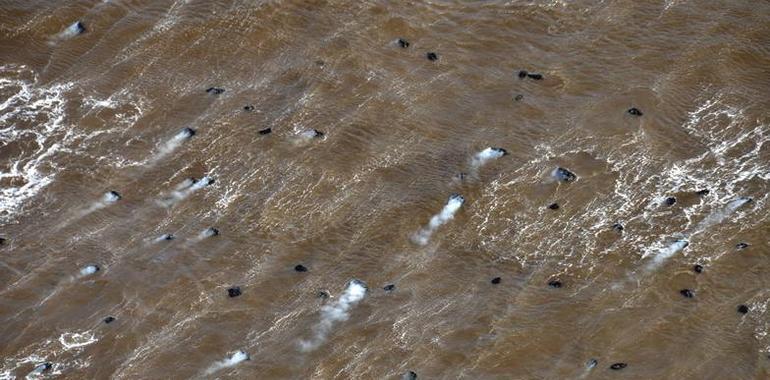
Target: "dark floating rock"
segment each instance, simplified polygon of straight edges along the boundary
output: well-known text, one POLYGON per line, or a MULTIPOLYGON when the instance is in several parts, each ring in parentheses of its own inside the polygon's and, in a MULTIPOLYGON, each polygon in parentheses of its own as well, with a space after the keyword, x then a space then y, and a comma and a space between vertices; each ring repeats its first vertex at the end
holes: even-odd
POLYGON ((624 230, 624 226, 623 225, 619 223, 616 223, 612 225, 612 229, 617 232, 619 233, 623 231, 624 230))
POLYGON ((710 190, 708 189, 701 189, 703 190, 698 190, 696 193, 696 195, 700 196, 704 196, 709 194, 710 192, 710 190))
POLYGON ((522 79, 527 77, 528 73, 527 71, 523 70, 522 70, 518 72, 518 77, 522 79))
POLYGON ((586 363, 586 367, 589 369, 591 369, 597 366, 598 365, 598 361, 597 360, 592 358, 586 363))
POLYGON ((427 59, 431 61, 435 61, 438 60, 438 57, 436 53, 434 52, 428 52, 426 55, 427 59))
POLYGON ((182 134, 186 137, 191 137, 195 135, 196 133, 197 132, 193 129, 188 127, 186 127, 182 129, 182 134))
POLYGON ((77 35, 78 34, 82 34, 86 32, 87 30, 85 26, 81 21, 78 21, 72 26, 77 35))
POLYGON ((676 202, 677 201, 675 197, 669 197, 665 199, 664 202, 665 205, 670 206, 674 205, 676 202))
POLYGON ((331 295, 327 292, 322 290, 317 293, 317 297, 323 299, 328 299, 330 296, 331 295))
POLYGON ((749 244, 748 244, 744 242, 739 242, 741 243, 736 244, 736 249, 744 249, 749 247, 749 244))
POLYGON ((7 241, 6 238, 1 238, 0 236, 0 246, 4 245, 6 242, 7 241))
POLYGON ((400 38, 397 41, 398 45, 402 48, 407 48, 411 45, 410 44, 407 40, 400 38))
POLYGON ((702 273, 703 269, 703 266, 699 264, 695 264, 693 267, 693 271, 696 273, 702 273))
POLYGON ((501 282, 501 277, 496 277, 491 280, 492 285, 493 284, 500 284, 501 282))
POLYGON ((272 129, 271 128, 267 128, 265 129, 260 130, 257 132, 261 135, 266 135, 271 133, 272 131, 272 129))
POLYGON ((521 94, 517 94, 519 95, 516 95, 514 99, 515 101, 519 101, 523 100, 524 96, 521 94))
POLYGON ((227 288, 228 296, 232 298, 240 296, 242 293, 240 287, 235 286, 237 287, 232 287, 228 289, 227 288))
POLYGON ((223 93, 224 91, 225 93, 225 89, 221 88, 211 87, 207 89, 206 88, 206 92, 211 94, 218 95, 223 93))
POLYGON ((530 73, 531 74, 527 74, 527 77, 534 80, 541 80, 543 79, 543 75, 542 74, 538 74, 530 73))
POLYGON ((219 236, 220 233, 218 229, 213 227, 208 227, 204 232, 204 236, 208 237, 212 237, 219 236))
POLYGON ((159 240, 164 240, 168 241, 176 239, 174 238, 176 237, 172 234, 164 234, 160 236, 159 240))
POLYGON ((248 106, 244 106, 243 109, 245 111, 253 111, 255 109, 253 105, 246 105, 248 106))
POLYGON ((389 292, 395 290, 395 284, 388 284, 383 287, 383 290, 389 292))
POLYGON ((308 268, 301 264, 299 264, 294 267, 294 269, 295 271, 300 272, 307 272, 308 270, 308 268))
POLYGON ((114 317, 110 316, 107 317, 103 319, 103 321, 106 325, 107 324, 111 323, 116 320, 114 317))
POLYGON ((553 203, 549 205, 548 208, 552 210, 557 210, 561 207, 557 204, 559 203, 553 203))
POLYGON ((632 107, 627 111, 630 115, 637 116, 642 116, 643 114, 639 109, 632 107))
POLYGON ((562 287, 562 283, 558 280, 552 280, 548 282, 548 285, 553 288, 560 288, 562 287))
POLYGON ((567 169, 561 167, 557 167, 552 173, 552 174, 557 180, 565 182, 571 182, 576 181, 577 177, 574 173, 567 169))
POLYGON ((749 307, 746 305, 745 305, 742 304, 737 307, 737 312, 741 313, 742 314, 747 314, 749 311, 749 307))
POLYGON ((44 362, 44 363, 37 364, 34 368, 32 372, 35 374, 42 374, 51 370, 53 367, 52 363, 48 362, 44 362))
POLYGON ((627 365, 626 363, 618 362, 620 363, 615 363, 610 366, 609 368, 613 370, 621 370, 627 367, 627 365))
POLYGON ((680 294, 686 298, 692 298, 694 297, 694 293, 689 289, 682 289, 681 291, 680 289, 680 294))
POLYGON ((402 375, 402 380, 416 380, 418 377, 418 375, 413 371, 408 371, 402 375))

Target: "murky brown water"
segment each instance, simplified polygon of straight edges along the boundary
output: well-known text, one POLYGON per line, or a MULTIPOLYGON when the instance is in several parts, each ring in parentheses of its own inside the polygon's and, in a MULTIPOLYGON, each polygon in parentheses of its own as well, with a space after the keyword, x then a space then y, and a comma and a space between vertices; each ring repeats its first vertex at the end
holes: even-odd
POLYGON ((132 0, 82 1, 0 0, 0 190, 0 370, 0 378, 136 379, 239 378, 268 379, 400 379, 408 370, 425 379, 770 379, 770 219, 767 210, 770 169, 770 2, 741 0, 444 2, 132 0), (571 170, 578 180, 560 183, 551 174, 558 166, 571 170), (60 34, 79 19, 86 33, 60 34), (201 234, 209 226, 219 230, 218 237, 201 234), (519 78, 520 69, 544 76, 519 78), (241 296, 227 297, 232 286, 240 287, 241 296))

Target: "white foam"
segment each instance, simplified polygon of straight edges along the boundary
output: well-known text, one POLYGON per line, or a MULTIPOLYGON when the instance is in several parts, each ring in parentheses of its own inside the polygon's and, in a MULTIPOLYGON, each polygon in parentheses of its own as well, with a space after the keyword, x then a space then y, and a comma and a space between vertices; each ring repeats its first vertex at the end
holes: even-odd
POLYGON ((0 92, 13 94, 0 103, 0 141, 10 144, 19 141, 26 145, 30 140, 34 142, 32 149, 26 151, 20 156, 15 158, 7 171, 0 171, 0 179, 4 184, 0 189, 0 223, 12 220, 27 200, 33 197, 54 180, 58 167, 51 159, 62 151, 69 152, 68 146, 77 135, 74 130, 66 128, 64 124, 66 104, 65 94, 73 85, 69 83, 46 86, 37 86, 37 75, 25 66, 4 65, 0 67, 0 92))
POLYGON ((365 297, 367 290, 366 284, 359 280, 353 279, 348 284, 340 298, 333 304, 323 306, 321 310, 321 318, 318 324, 314 328, 314 335, 311 339, 300 341, 300 349, 303 351, 311 351, 316 349, 324 342, 331 331, 335 323, 345 321, 350 317, 349 313, 350 309, 365 297))
POLYGON ((206 370, 206 374, 211 374, 221 369, 234 366, 242 362, 250 359, 249 354, 242 350, 238 350, 228 355, 226 359, 216 362, 206 370))
POLYGON ((648 269, 653 269, 657 267, 663 263, 675 254, 683 249, 689 245, 688 241, 681 239, 683 240, 677 240, 663 248, 659 250, 657 254, 653 258, 651 263, 649 264, 648 269))
POLYGON ((169 207, 185 199, 195 192, 213 183, 213 178, 206 176, 198 180, 187 179, 175 187, 177 188, 168 196, 158 201, 159 204, 164 207, 169 207))
POLYGON ((692 234, 696 234, 701 232, 712 226, 720 223, 736 211, 742 206, 752 201, 752 199, 747 197, 740 197, 730 202, 722 209, 713 211, 703 220, 697 226, 692 234))
POLYGON ((72 349, 86 346, 98 341, 93 332, 87 331, 85 332, 77 333, 73 333, 67 332, 60 335, 59 340, 65 350, 70 350, 72 349))
POLYGON ((471 164, 474 169, 477 169, 489 162, 490 161, 502 157, 508 152, 501 148, 488 147, 481 151, 477 153, 473 156, 471 164))
POLYGON ((449 197, 448 201, 442 210, 431 218, 427 226, 424 227, 413 236, 412 240, 419 245, 426 245, 435 231, 441 226, 452 220, 457 212, 463 204, 465 200, 460 194, 454 194, 449 197))
POLYGON ((93 265, 93 264, 82 268, 79 272, 80 277, 88 276, 94 274, 100 270, 99 266, 97 265, 93 265))
POLYGON ((159 147, 158 152, 154 155, 150 161, 151 163, 159 160, 167 156, 173 152, 186 141, 195 135, 195 131, 189 128, 184 128, 176 134, 170 139, 168 140, 159 147))
POLYGON ((68 39, 77 36, 85 31, 85 26, 79 21, 77 21, 72 24, 56 35, 57 38, 62 39, 68 39))

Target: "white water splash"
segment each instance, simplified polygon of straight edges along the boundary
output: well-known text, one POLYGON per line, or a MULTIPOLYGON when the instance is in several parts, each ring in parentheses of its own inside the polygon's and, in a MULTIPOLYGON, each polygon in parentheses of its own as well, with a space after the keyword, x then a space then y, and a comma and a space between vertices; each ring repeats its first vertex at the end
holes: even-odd
POLYGON ((87 266, 80 269, 78 278, 79 277, 80 278, 87 276, 92 275, 98 272, 101 268, 97 265, 92 264, 87 266))
POLYGON ((157 153, 151 158, 149 163, 153 163, 160 160, 173 152, 186 141, 193 137, 196 133, 196 131, 190 128, 184 128, 160 146, 157 153))
POLYGON ((471 161, 471 165, 473 169, 477 169, 481 167, 490 161, 497 159, 504 156, 508 154, 507 150, 500 148, 488 147, 474 155, 471 161))
POLYGON ((443 209, 437 214, 430 219, 429 224, 416 233, 412 238, 414 242, 420 245, 426 245, 435 231, 441 226, 445 224, 454 218, 454 216, 463 204, 465 200, 460 194, 452 194, 443 209))
POLYGON ((178 185, 174 191, 169 195, 158 201, 159 205, 165 207, 169 207, 183 200, 195 192, 213 183, 213 179, 207 176, 206 176, 198 180, 194 179, 187 179, 178 185))
POLYGON ((367 289, 366 284, 359 280, 353 279, 348 284, 345 290, 336 303, 323 306, 321 310, 321 320, 314 328, 314 335, 312 339, 300 341, 300 349, 305 352, 314 350, 320 346, 324 342, 331 331, 335 323, 345 321, 349 318, 349 310, 366 296, 367 289))
POLYGON ((221 369, 234 366, 242 362, 250 359, 249 354, 242 350, 239 350, 228 355, 226 359, 216 362, 205 371, 206 375, 211 374, 221 369))

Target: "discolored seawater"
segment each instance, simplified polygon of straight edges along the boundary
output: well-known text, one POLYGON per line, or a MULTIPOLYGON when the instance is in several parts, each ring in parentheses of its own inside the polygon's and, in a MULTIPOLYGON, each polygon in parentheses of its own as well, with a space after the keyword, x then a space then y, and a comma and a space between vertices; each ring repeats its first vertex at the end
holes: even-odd
POLYGON ((491 1, 486 2, 121 0, 88 1, 0 0, 0 239, 0 378, 131 379, 245 378, 258 379, 403 379, 411 370, 421 379, 770 379, 770 220, 767 212, 770 171, 770 2, 741 0, 491 1))

